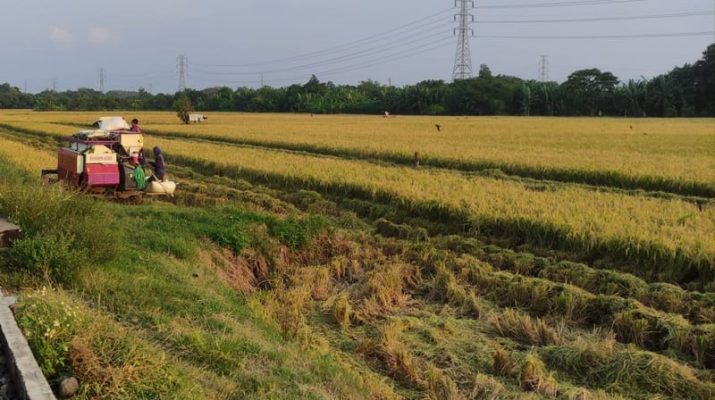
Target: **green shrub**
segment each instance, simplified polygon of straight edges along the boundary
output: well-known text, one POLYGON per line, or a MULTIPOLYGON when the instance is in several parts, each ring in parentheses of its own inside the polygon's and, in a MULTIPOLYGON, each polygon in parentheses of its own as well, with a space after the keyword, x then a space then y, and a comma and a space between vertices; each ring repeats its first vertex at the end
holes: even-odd
POLYGON ((75 334, 83 329, 88 321, 81 308, 66 295, 58 291, 44 288, 38 291, 29 293, 22 297, 15 310, 18 323, 24 334, 45 376, 52 380, 69 370, 69 358, 70 344, 75 334))
POLYGON ((24 239, 16 241, 9 251, 4 255, 4 266, 11 271, 21 271, 40 275, 59 283, 65 283, 70 279, 79 267, 89 261, 103 261, 112 259, 117 253, 119 240, 113 226, 115 213, 110 205, 66 190, 61 186, 43 187, 27 183, 20 185, 5 182, 0 184, 0 215, 21 227, 24 239))
POLYGON ((67 282, 72 278, 82 262, 82 254, 72 250, 73 239, 62 235, 53 235, 45 237, 35 236, 16 241, 4 256, 5 267, 34 275, 56 282, 67 282))
POLYGON ((326 222, 323 218, 308 216, 310 217, 298 218, 292 215, 284 221, 277 220, 268 224, 269 230, 272 236, 278 238, 280 242, 290 247, 294 250, 299 250, 303 248, 320 232, 325 228, 326 222))

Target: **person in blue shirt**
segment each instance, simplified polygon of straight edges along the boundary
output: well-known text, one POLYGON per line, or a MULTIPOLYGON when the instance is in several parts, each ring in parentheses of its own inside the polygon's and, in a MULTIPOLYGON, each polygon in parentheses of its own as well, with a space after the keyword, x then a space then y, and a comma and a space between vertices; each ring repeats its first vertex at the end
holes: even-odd
POLYGON ((153 152, 155 157, 154 161, 150 163, 153 168, 154 172, 154 176, 161 181, 165 180, 166 169, 165 160, 160 148, 157 146, 153 148, 153 152))

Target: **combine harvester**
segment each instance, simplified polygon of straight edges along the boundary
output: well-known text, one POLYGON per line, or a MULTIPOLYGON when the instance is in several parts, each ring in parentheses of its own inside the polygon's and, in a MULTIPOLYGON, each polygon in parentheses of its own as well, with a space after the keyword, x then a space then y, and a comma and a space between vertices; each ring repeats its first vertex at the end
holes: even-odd
POLYGON ((59 149, 57 169, 51 170, 42 170, 43 181, 50 184, 52 175, 56 175, 56 181, 62 182, 73 188, 92 194, 120 199, 139 198, 145 195, 156 196, 173 196, 177 184, 167 180, 162 181, 152 175, 147 180, 144 188, 139 190, 135 176, 136 162, 143 157, 144 138, 143 134, 130 131, 127 123, 122 117, 103 117, 93 124, 96 129, 81 131, 65 139, 68 145, 59 149))

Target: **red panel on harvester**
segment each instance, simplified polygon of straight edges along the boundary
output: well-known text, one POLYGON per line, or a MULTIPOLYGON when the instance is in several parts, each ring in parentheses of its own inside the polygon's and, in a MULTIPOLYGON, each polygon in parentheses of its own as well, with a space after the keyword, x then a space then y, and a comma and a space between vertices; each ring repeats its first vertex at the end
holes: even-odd
POLYGON ((89 187, 113 187, 119 185, 120 179, 119 172, 119 168, 117 164, 88 164, 86 167, 86 181, 89 187))

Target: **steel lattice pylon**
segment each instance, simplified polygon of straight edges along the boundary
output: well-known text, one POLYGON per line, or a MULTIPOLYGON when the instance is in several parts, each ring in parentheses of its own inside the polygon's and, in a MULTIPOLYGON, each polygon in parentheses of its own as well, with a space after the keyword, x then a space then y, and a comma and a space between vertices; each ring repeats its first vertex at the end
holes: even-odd
POLYGON ((459 27, 454 30, 455 35, 458 37, 458 41, 453 72, 453 80, 472 78, 473 74, 469 39, 473 35, 473 31, 469 26, 474 22, 474 18, 470 11, 474 6, 474 0, 455 0, 455 6, 459 8, 459 13, 455 15, 455 21, 459 22, 459 27))

